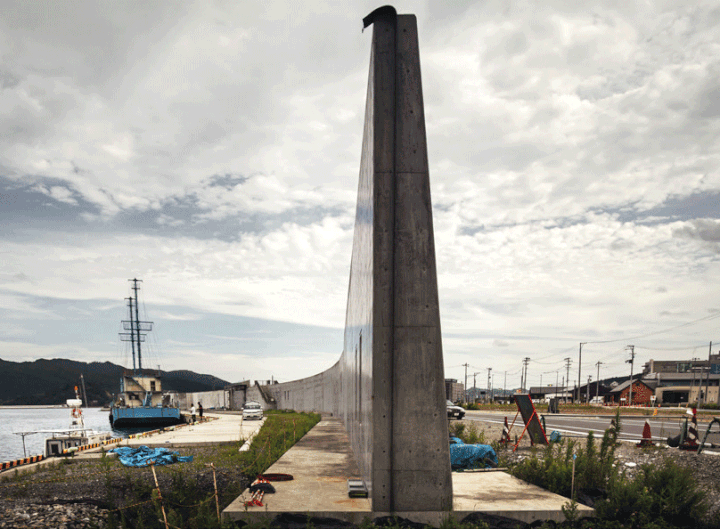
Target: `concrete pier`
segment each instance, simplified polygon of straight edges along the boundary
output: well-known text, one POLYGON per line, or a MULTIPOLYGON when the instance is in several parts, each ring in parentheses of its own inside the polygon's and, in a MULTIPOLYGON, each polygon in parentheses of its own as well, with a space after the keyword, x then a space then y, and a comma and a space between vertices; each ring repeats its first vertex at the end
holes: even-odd
MULTIPOLYGON (((262 507, 244 505, 251 495, 247 490, 224 510, 222 515, 224 519, 254 521, 271 520, 277 515, 291 513, 307 516, 330 518, 356 523, 392 514, 420 523, 425 523, 437 527, 450 516, 458 521, 475 512, 497 515, 529 523, 538 520, 564 521, 561 508, 569 499, 524 482, 501 471, 477 471, 453 472, 451 476, 453 484, 452 510, 419 510, 390 512, 373 509, 370 499, 348 498, 347 480, 358 478, 359 468, 351 450, 348 437, 339 419, 324 416, 321 421, 276 462, 266 472, 290 474, 295 478, 291 481, 273 483, 277 493, 264 495, 262 507)), ((580 504, 577 511, 581 517, 591 515, 593 510, 580 504)))

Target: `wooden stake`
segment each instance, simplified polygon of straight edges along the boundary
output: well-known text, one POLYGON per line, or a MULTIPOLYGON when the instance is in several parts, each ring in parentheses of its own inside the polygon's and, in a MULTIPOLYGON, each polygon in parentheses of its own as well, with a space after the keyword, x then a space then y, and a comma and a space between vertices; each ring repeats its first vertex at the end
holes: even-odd
POLYGON ((154 479, 158 493, 159 499, 161 504, 161 508, 164 520, 165 528, 169 529, 166 513, 165 511, 161 493, 158 481, 154 467, 154 462, 150 461, 150 465, 154 478, 154 479))
POLYGON ((206 466, 210 466, 212 469, 213 474, 214 490, 216 506, 217 515, 219 523, 221 520, 220 516, 219 503, 217 485, 216 477, 216 473, 214 463, 209 463, 211 464, 206 464, 206 466))

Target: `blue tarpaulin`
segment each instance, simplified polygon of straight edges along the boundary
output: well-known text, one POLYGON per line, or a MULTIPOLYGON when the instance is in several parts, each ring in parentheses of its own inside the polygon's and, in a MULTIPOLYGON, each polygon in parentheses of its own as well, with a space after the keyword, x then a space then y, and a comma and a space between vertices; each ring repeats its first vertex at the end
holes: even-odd
POLYGON ((451 466, 452 470, 483 468, 493 468, 498 465, 496 453, 491 446, 482 444, 466 444, 460 439, 456 437, 450 437, 450 450, 451 466))
POLYGON ((118 454, 118 458, 121 463, 126 466, 137 467, 143 467, 148 466, 152 461, 154 465, 165 465, 172 464, 176 462, 191 462, 194 456, 179 456, 179 452, 174 452, 164 448, 150 448, 146 446, 138 447, 118 447, 109 451, 118 454))

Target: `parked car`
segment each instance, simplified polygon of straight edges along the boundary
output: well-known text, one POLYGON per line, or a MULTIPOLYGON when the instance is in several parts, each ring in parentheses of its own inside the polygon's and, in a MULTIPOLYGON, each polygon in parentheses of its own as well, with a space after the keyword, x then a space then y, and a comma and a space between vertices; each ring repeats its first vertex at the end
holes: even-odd
POLYGON ((250 401, 245 403, 242 413, 243 420, 252 419, 257 419, 259 420, 263 418, 263 409, 259 403, 250 401))
POLYGON ((453 404, 450 400, 446 401, 447 406, 447 410, 448 418, 451 419, 454 417, 459 420, 463 418, 465 414, 465 410, 461 407, 453 404))

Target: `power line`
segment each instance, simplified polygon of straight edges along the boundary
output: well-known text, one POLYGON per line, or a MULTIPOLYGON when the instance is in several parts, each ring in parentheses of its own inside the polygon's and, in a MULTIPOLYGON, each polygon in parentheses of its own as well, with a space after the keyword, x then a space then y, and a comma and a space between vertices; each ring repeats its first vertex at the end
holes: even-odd
POLYGON ((618 342, 632 340, 665 333, 676 329, 692 325, 699 322, 706 321, 717 318, 720 318, 720 312, 699 319, 688 322, 663 330, 645 334, 636 336, 626 337, 620 339, 600 341, 590 341, 584 343, 593 344, 598 344, 618 342))

